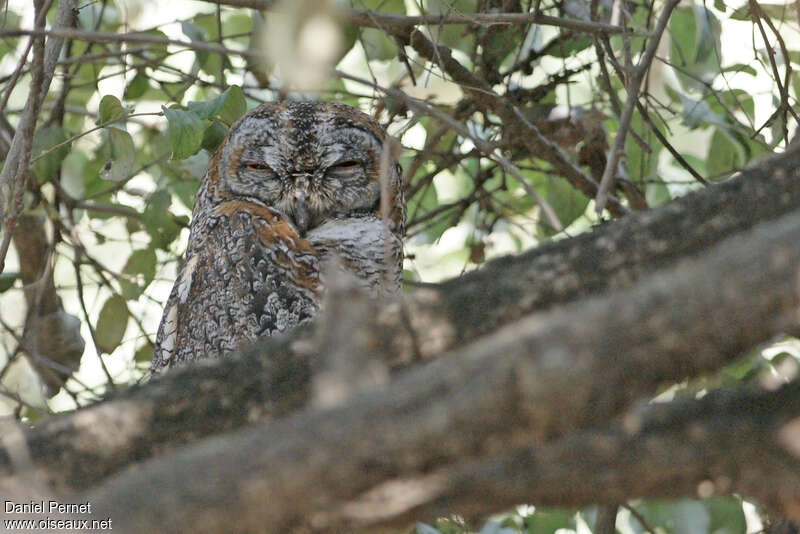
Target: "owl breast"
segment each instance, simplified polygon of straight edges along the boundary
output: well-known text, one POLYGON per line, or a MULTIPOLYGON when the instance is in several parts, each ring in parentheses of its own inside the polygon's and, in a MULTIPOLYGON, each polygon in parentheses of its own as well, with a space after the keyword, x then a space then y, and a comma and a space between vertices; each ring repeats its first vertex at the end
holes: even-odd
POLYGON ((375 296, 390 296, 399 292, 402 273, 402 244, 399 238, 381 218, 375 215, 365 215, 360 217, 338 218, 332 219, 309 231, 306 237, 319 253, 323 268, 340 268, 353 275, 360 287, 375 296))

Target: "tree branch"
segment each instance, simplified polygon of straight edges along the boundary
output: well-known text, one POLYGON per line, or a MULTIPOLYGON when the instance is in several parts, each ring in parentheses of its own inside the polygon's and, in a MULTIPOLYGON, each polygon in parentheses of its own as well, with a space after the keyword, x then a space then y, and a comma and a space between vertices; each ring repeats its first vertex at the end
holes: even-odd
MULTIPOLYGON (((437 480, 439 491, 419 498, 413 506, 408 505, 407 495, 390 489, 402 487, 398 479, 342 505, 342 513, 332 515, 331 520, 350 529, 373 523, 406 525, 412 521, 445 516, 457 513, 470 517, 482 516, 523 503, 569 507, 623 502, 635 497, 659 499, 697 496, 697 487, 704 483, 709 494, 728 494, 732 492, 755 499, 773 511, 791 509, 792 502, 800 499, 798 470, 800 461, 788 438, 796 432, 800 410, 800 382, 796 381, 776 391, 715 391, 701 399, 683 399, 663 404, 653 404, 608 425, 576 433, 552 442, 521 447, 506 454, 462 463, 427 476, 427 480, 437 480), (375 503, 376 493, 382 499, 375 503)), ((405 478, 405 487, 421 486, 426 476, 405 478)))
MULTIPOLYGON (((490 262, 482 269, 436 287, 412 292, 403 304, 394 304, 362 326, 366 338, 382 335, 389 340, 384 351, 390 364, 401 368, 463 346, 529 313, 600 292, 629 287, 648 272, 674 264, 679 258, 701 254, 710 246, 727 237, 800 208, 800 148, 771 159, 733 179, 686 196, 645 214, 637 214, 570 239, 554 242, 524 254, 490 262)), ((26 432, 32 455, 56 487, 85 488, 133 461, 211 434, 279 417, 306 404, 309 395, 311 350, 298 348, 298 342, 309 339, 310 331, 303 329, 286 338, 265 340, 238 359, 228 359, 167 374, 148 385, 128 390, 108 401, 50 421, 26 432), (201 383, 204 392, 187 402, 184 392, 201 383), (109 447, 98 436, 126 436, 109 447), (136 421, 133 427, 124 426, 123 421, 136 421)), ((0 474, 9 468, 0 453, 0 474)))
MULTIPOLYGON (((496 458, 580 426, 600 424, 663 381, 672 381, 718 368, 746 349, 782 331, 796 328, 800 299, 796 286, 800 269, 800 213, 794 213, 717 244, 708 253, 652 275, 630 289, 525 318, 468 347, 404 374, 383 390, 358 395, 338 409, 308 410, 278 421, 211 438, 137 465, 108 480, 87 496, 100 510, 115 511, 122 526, 135 531, 184 528, 199 532, 214 532, 222 528, 245 531, 269 526, 277 531, 290 531, 309 522, 315 529, 330 530, 329 514, 335 514, 339 504, 390 480, 423 474, 476 458, 496 458), (198 483, 186 484, 186 472, 198 483)), ((437 483, 427 480, 426 494, 442 491, 437 483)))

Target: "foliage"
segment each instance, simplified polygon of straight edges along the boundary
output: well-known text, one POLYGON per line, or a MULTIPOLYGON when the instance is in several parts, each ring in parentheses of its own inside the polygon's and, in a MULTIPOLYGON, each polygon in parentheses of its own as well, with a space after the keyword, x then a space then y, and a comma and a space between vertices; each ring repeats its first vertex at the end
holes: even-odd
MULTIPOLYGON (((145 379, 161 309, 184 249, 194 194, 210 157, 238 117, 261 102, 283 98, 321 98, 355 106, 376 116, 401 143, 408 203, 406 279, 409 287, 464 273, 491 258, 578 233, 605 218, 620 216, 611 209, 595 215, 595 197, 559 171, 551 155, 530 150, 528 133, 513 130, 498 101, 514 107, 596 185, 601 180, 610 148, 621 131, 620 117, 627 98, 624 70, 642 58, 663 2, 626 3, 622 19, 628 34, 585 33, 545 24, 438 24, 417 29, 486 87, 480 90, 457 78, 452 64, 426 57, 410 38, 410 28, 394 31, 387 23, 354 23, 351 9, 398 15, 534 12, 558 18, 611 21, 611 2, 586 3, 506 0, 352 0, 348 6, 325 1, 290 11, 289 47, 300 46, 315 20, 334 24, 336 38, 316 45, 335 48, 335 75, 324 76, 320 86, 306 87, 286 78, 280 50, 264 51, 264 30, 285 14, 190 2, 185 11, 158 9, 157 3, 105 0, 80 4, 77 32, 136 33, 141 39, 70 40, 57 66, 56 81, 45 97, 32 145, 31 176, 24 199, 24 212, 44 215, 51 241, 40 253, 50 255, 56 290, 67 312, 81 318, 88 344, 78 373, 63 375, 63 389, 44 406, 2 385, 9 411, 21 404, 21 416, 70 409, 96 399, 112 382, 122 385, 145 379), (480 91, 497 94, 489 106, 479 98, 480 91), (498 162, 497 153, 507 158, 519 173, 498 162), (452 119, 461 129, 437 118, 436 111, 452 119), (543 215, 546 207, 551 210, 561 227, 543 215)), ((720 181, 788 143, 799 87, 800 40, 781 29, 792 22, 793 11, 778 4, 733 5, 683 2, 671 15, 662 44, 651 64, 631 119, 613 192, 628 208, 647 209, 707 183, 720 181)), ((636 513, 656 532, 746 532, 741 500, 727 499, 635 504, 636 513)), ((480 533, 582 531, 593 528, 593 511, 530 510, 487 523, 480 533)), ((26 37, 6 37, 0 42, 3 82, 3 138, 10 138, 33 81, 28 68, 13 86, 11 75, 25 48, 26 37)), ((0 362, 11 362, 27 320, 19 265, 12 256, 0 279, 5 356, 0 362)), ((757 379, 779 359, 755 352, 719 376, 666 389, 671 394, 693 394, 713 385, 757 379)), ((4 11, 3 31, 30 28, 34 8, 20 1, 4 11)), ((446 523, 416 526, 417 533, 469 532, 466 525, 446 523)), ((645 527, 631 516, 624 527, 617 520, 620 532, 643 532, 645 527)), ((313 60, 314 48, 296 61, 313 60)), ((796 359, 797 350, 780 352, 796 359)))

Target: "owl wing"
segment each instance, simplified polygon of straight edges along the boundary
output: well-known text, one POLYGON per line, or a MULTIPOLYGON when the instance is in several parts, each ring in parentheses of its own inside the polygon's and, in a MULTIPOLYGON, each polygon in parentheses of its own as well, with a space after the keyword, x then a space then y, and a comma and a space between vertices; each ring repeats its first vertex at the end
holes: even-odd
POLYGON ((316 250, 307 241, 302 239, 277 211, 250 202, 228 201, 219 205, 209 217, 197 221, 193 231, 198 238, 191 249, 192 254, 179 274, 166 305, 156 339, 156 348, 151 369, 153 373, 193 360, 223 356, 263 337, 286 331, 312 316, 316 312, 318 301, 319 264, 316 250))
POLYGON ((156 347, 153 361, 151 367, 151 372, 155 374, 170 367, 175 358, 178 345, 181 318, 187 318, 188 312, 188 307, 187 303, 194 275, 200 256, 196 255, 189 259, 179 273, 166 304, 156 337, 156 347))

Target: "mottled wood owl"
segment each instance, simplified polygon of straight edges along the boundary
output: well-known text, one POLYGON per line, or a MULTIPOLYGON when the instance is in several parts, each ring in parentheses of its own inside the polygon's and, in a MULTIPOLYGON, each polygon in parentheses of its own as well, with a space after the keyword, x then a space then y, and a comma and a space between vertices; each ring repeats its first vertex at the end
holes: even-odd
POLYGON ((195 201, 185 262, 166 304, 157 335, 152 373, 198 359, 220 357, 262 337, 281 333, 313 317, 319 309, 324 282, 322 275, 330 262, 353 275, 361 286, 375 295, 389 295, 399 291, 402 269, 402 238, 405 209, 398 163, 387 151, 387 134, 374 119, 349 106, 322 102, 285 102, 260 105, 236 122, 210 162, 195 201))

